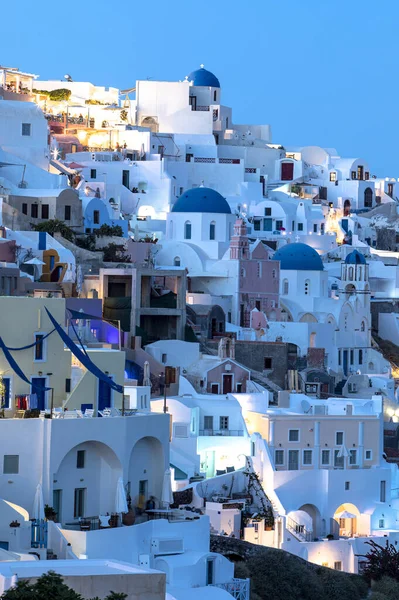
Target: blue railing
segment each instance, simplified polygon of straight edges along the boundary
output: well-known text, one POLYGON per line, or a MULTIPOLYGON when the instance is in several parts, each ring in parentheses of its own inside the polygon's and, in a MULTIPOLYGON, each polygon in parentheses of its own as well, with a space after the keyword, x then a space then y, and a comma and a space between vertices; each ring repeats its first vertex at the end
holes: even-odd
POLYGON ((31 548, 47 548, 48 530, 48 526, 47 521, 43 520, 32 520, 31 535, 31 548))

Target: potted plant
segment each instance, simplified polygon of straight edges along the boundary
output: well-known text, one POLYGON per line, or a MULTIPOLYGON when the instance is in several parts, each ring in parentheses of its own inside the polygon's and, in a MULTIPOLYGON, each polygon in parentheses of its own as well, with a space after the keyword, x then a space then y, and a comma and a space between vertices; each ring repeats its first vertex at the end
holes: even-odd
POLYGON ((47 504, 46 504, 44 509, 45 517, 48 521, 54 521, 56 517, 57 514, 53 507, 52 507, 47 504))
POLYGON ((13 528, 17 528, 20 527, 20 523, 16 520, 15 520, 11 522, 9 526, 13 528))

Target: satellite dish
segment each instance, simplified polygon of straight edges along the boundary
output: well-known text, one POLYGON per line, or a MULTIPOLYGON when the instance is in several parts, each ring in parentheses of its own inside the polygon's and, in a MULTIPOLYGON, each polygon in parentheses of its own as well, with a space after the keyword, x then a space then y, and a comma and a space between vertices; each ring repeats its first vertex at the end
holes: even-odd
POLYGON ((69 74, 65 74, 64 77, 65 80, 69 82, 72 82, 73 81, 72 78, 69 74))
POLYGON ((310 403, 306 400, 302 400, 301 402, 301 406, 304 412, 304 413, 308 413, 310 411, 311 407, 310 403))

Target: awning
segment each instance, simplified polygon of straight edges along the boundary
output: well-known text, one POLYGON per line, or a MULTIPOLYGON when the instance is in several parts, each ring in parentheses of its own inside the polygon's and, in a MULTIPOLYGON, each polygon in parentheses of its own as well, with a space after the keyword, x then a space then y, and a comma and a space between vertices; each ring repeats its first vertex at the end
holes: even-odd
POLYGON ((75 320, 79 319, 90 320, 104 320, 102 316, 96 316, 83 312, 82 312, 68 308, 67 309, 68 313, 70 313, 70 318, 75 320))
POLYGON ((60 171, 60 173, 67 175, 76 175, 76 171, 72 169, 71 169, 58 160, 54 159, 50 159, 50 164, 55 168, 60 171))

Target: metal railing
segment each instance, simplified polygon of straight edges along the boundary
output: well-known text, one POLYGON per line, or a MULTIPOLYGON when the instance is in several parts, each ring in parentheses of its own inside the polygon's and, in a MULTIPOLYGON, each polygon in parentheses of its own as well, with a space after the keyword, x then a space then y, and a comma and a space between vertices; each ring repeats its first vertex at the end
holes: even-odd
POLYGON ((286 526, 288 531, 289 531, 294 535, 301 541, 312 541, 313 537, 313 532, 308 530, 304 525, 298 523, 291 518, 287 518, 287 524, 286 526))
POLYGON ((199 435, 202 436, 237 436, 241 437, 245 435, 243 430, 236 430, 224 429, 220 430, 208 429, 204 429, 199 431, 199 435))
POLYGON ((233 596, 237 600, 249 600, 250 596, 250 579, 241 579, 235 578, 230 582, 210 585, 213 587, 217 587, 223 589, 233 596))

